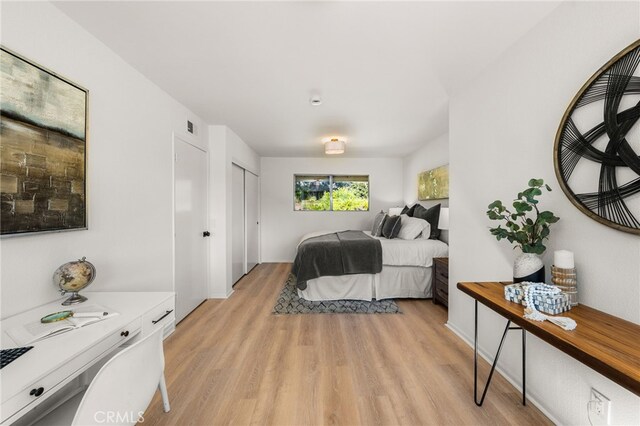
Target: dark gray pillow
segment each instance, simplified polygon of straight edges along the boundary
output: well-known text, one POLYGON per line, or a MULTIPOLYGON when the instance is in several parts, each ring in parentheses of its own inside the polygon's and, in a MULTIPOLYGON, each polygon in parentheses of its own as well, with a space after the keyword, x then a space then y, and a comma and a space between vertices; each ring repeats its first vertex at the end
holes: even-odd
POLYGON ((421 204, 416 204, 413 216, 422 219, 426 220, 430 224, 431 228, 430 239, 438 239, 440 235, 440 229, 438 228, 438 224, 441 206, 441 204, 438 204, 426 210, 421 204))
POLYGON ((387 216, 386 220, 385 220, 383 225, 382 234, 385 238, 392 239, 397 237, 401 227, 401 216, 387 216))
POLYGON ((386 222, 387 215, 381 209, 380 213, 377 214, 374 219, 373 226, 371 233, 372 236, 376 236, 377 237, 382 236, 382 231, 385 220, 386 222))
POLYGON ((408 210, 409 212, 409 207, 406 205, 405 205, 401 212, 401 216, 403 214, 407 214, 408 210))
POLYGON ((403 214, 405 214, 410 217, 415 217, 415 210, 417 206, 419 206, 420 205, 416 203, 403 214))

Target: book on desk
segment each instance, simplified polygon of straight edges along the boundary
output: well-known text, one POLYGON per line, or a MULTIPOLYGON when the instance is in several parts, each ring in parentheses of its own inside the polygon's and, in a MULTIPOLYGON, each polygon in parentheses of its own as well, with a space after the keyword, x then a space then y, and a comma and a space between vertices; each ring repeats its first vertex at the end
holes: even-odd
POLYGON ((118 315, 118 313, 103 306, 94 304, 74 308, 69 310, 72 314, 64 319, 53 322, 43 322, 41 318, 32 318, 34 320, 7 330, 7 333, 18 345, 25 346, 50 337, 56 335, 84 327, 97 322, 103 321, 118 315), (74 314, 90 313, 91 312, 105 313, 99 316, 79 317, 74 316, 74 314))

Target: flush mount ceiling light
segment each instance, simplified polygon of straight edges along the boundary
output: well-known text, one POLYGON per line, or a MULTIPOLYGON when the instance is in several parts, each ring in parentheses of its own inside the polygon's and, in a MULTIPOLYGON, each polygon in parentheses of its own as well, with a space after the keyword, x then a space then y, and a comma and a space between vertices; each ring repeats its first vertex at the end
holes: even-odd
POLYGON ((345 152, 345 141, 337 138, 332 138, 329 140, 324 142, 325 154, 331 155, 342 154, 345 152))

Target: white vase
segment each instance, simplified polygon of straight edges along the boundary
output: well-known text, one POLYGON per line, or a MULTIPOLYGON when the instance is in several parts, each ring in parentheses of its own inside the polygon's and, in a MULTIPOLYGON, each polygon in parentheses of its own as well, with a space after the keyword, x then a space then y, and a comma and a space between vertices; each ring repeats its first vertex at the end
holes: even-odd
POLYGON ((524 281, 535 282, 545 282, 545 268, 540 255, 529 253, 523 253, 514 259, 513 280, 515 283, 524 281))

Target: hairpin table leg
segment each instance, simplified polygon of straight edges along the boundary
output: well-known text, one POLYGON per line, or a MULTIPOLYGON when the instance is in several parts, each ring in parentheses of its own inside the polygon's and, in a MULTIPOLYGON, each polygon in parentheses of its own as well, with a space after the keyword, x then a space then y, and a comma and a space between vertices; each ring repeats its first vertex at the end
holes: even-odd
POLYGON ((522 355, 523 379, 523 405, 526 405, 526 383, 525 379, 526 355, 526 337, 525 330, 519 327, 510 327, 511 321, 508 320, 498 347, 495 358, 493 362, 480 400, 478 400, 478 300, 475 301, 474 332, 474 401, 477 406, 482 406, 490 385, 506 336, 509 330, 522 330, 522 346, 523 350, 522 355))
POLYGON ((526 407, 526 333, 525 329, 521 328, 522 336, 522 405, 526 407))

